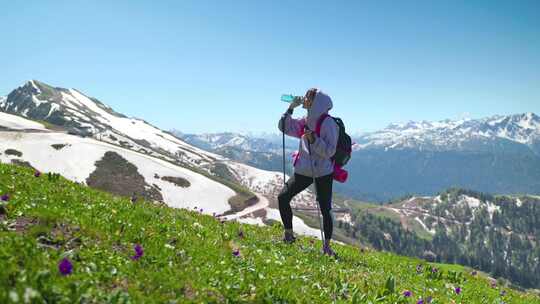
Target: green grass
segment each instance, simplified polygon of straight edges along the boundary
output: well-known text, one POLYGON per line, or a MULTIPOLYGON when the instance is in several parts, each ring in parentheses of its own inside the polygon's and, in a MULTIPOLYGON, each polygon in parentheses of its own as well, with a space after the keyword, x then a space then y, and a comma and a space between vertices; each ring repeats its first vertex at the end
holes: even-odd
POLYGON ((361 251, 356 247, 335 245, 339 260, 320 255, 320 242, 302 237, 292 246, 280 243, 281 226, 261 227, 230 222, 222 224, 215 218, 186 210, 174 209, 145 202, 132 203, 128 200, 72 183, 62 178, 57 181, 49 180, 46 175, 35 178, 31 169, 0 164, 0 195, 9 194, 10 200, 3 203, 0 228, 0 303, 24 302, 25 296, 30 303, 345 303, 416 303, 420 297, 432 296, 436 303, 540 303, 538 296, 512 290, 499 285, 493 288, 485 277, 470 275, 470 269, 454 265, 438 265, 439 271, 433 274, 429 264, 419 260, 376 251, 361 251), (63 277, 58 270, 58 262, 66 256, 73 263, 73 273, 63 277), (131 260, 134 244, 141 244, 145 254, 138 260, 131 260), (405 298, 402 294, 405 289, 413 292, 412 298, 405 298), (463 292, 458 296, 453 289, 459 285, 463 292), (415 271, 418 264, 424 265, 421 272, 415 271), (232 254, 237 248, 240 253, 238 257, 232 254), (243 238, 237 234, 243 230, 243 238))

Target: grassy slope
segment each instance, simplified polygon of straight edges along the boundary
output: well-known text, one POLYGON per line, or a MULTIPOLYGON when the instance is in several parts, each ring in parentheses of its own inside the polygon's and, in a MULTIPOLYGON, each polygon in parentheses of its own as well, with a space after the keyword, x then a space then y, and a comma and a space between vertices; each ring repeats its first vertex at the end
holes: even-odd
POLYGON ((141 303, 230 302, 280 302, 327 303, 331 302, 382 303, 416 303, 419 297, 432 296, 435 303, 503 303, 540 303, 540 298, 500 287, 491 288, 489 281, 479 276, 471 276, 466 268, 454 265, 437 265, 440 270, 434 275, 423 261, 374 251, 361 252, 355 247, 335 245, 336 250, 340 256, 339 261, 319 255, 320 242, 301 237, 295 245, 287 246, 280 243, 281 229, 278 225, 267 227, 244 225, 234 222, 222 224, 215 218, 190 211, 159 206, 144 202, 133 204, 129 201, 64 180, 51 181, 45 176, 35 177, 30 169, 0 163, 0 195, 9 193, 9 201, 2 203, 7 216, 1 216, 0 236, 0 303, 8 303, 17 296, 23 302, 25 292, 35 303, 48 302, 66 303, 85 302, 141 303), (73 274, 66 276, 60 276, 57 263, 64 257, 68 257, 73 262, 73 274), (144 255, 137 261, 129 259, 137 242, 144 247, 144 255), (452 286, 460 286, 463 291, 460 296, 455 294, 452 286), (413 295, 410 299, 401 295, 404 290, 411 290, 413 295), (426 271, 416 273, 417 264, 423 264, 426 271), (232 255, 234 249, 239 249, 240 257, 232 255), (501 290, 506 290, 506 295, 500 296, 501 290), (241 229, 244 237, 237 235, 241 229))

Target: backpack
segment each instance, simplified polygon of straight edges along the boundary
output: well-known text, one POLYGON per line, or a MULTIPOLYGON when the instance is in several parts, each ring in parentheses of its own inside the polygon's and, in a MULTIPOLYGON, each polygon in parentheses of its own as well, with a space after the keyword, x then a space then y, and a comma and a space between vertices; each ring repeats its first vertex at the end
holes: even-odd
POLYGON ((351 157, 352 147, 352 143, 351 138, 346 132, 345 127, 343 121, 339 118, 331 116, 327 114, 322 114, 317 123, 315 132, 319 137, 322 124, 326 117, 331 117, 335 121, 339 128, 339 134, 335 154, 331 158, 337 166, 341 167, 347 164, 351 157))

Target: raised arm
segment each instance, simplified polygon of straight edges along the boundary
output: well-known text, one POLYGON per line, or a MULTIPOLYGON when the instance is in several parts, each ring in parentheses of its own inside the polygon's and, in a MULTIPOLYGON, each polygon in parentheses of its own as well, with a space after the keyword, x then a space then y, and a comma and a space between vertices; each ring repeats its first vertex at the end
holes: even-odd
POLYGON ((278 125, 279 131, 284 132, 289 136, 300 138, 303 133, 305 122, 305 118, 298 119, 292 118, 292 109, 290 109, 283 114, 279 121, 278 125))
POLYGON ((292 102, 288 109, 282 116, 279 121, 278 125, 278 129, 288 135, 293 137, 300 138, 303 133, 305 122, 305 118, 297 119, 292 118, 292 115, 294 108, 302 104, 302 99, 297 99, 293 102, 292 102))

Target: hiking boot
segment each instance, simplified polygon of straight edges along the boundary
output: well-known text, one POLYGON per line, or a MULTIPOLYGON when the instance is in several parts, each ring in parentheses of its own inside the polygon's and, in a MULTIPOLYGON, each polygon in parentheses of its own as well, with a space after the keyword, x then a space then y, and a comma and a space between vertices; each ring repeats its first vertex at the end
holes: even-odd
POLYGON ((324 244, 322 249, 322 253, 331 257, 337 257, 336 253, 333 251, 329 245, 330 244, 324 244))
POLYGON ((291 244, 295 242, 296 240, 292 231, 288 231, 286 230, 284 235, 283 242, 287 244, 291 244))

